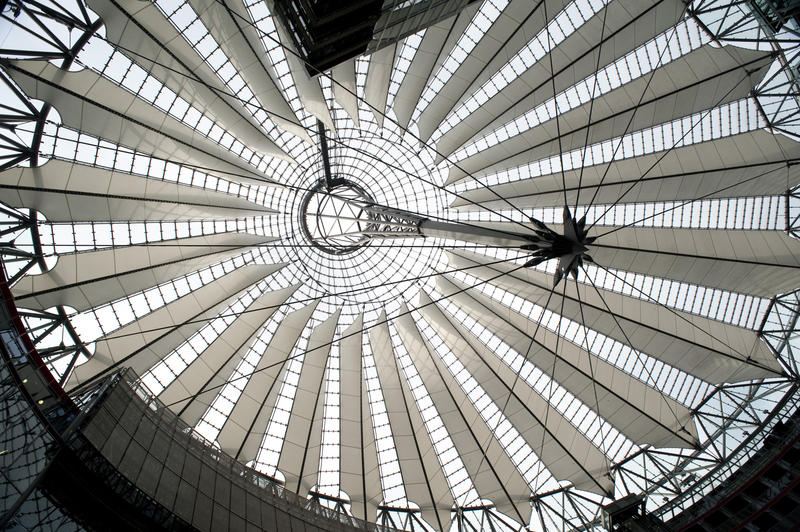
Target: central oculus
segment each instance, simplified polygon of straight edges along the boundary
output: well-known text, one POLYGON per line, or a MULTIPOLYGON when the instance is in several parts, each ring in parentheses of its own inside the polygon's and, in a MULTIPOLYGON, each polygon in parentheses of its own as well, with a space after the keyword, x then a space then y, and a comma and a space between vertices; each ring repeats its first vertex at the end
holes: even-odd
POLYGON ((376 215, 363 207, 375 203, 373 198, 365 188, 350 180, 343 178, 335 178, 328 182, 321 180, 305 194, 300 205, 300 228, 311 244, 324 252, 336 255, 341 255, 351 253, 368 244, 371 240, 364 235, 375 225, 376 215))

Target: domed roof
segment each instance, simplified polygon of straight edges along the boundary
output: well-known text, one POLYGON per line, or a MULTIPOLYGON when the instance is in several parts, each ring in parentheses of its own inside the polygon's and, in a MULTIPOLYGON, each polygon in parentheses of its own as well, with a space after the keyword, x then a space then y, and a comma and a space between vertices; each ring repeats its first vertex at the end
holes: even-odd
POLYGON ((794 292, 800 278, 800 247, 792 232, 797 214, 798 94, 787 34, 797 28, 793 19, 771 28, 744 4, 724 14, 715 3, 668 0, 485 0, 387 47, 311 78, 267 0, 78 0, 64 4, 26 3, 9 20, 2 61, 5 122, 1 184, 9 238, 4 264, 18 308, 33 310, 26 323, 65 389, 72 393, 124 366, 135 369, 143 386, 226 452, 299 493, 337 502, 355 517, 415 528, 449 529, 456 510, 476 527, 578 526, 597 517, 601 505, 631 493, 646 492, 649 508, 668 517, 690 502, 680 493, 765 428, 797 378, 795 362, 776 328, 776 296, 794 292))

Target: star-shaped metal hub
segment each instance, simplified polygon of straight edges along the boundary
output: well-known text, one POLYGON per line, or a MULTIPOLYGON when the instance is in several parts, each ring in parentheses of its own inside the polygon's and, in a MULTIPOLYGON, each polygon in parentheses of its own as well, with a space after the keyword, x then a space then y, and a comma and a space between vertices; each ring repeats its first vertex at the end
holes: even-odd
POLYGON ((588 247, 596 238, 587 236, 586 221, 585 214, 579 221, 572 215, 569 208, 565 206, 563 212, 563 234, 557 233, 535 218, 530 218, 537 236, 531 237, 531 244, 520 246, 524 251, 533 251, 532 258, 527 261, 524 266, 532 267, 550 259, 559 258, 554 278, 554 287, 558 284, 562 278, 570 274, 577 279, 578 270, 582 267, 585 262, 594 262, 588 252, 588 247))

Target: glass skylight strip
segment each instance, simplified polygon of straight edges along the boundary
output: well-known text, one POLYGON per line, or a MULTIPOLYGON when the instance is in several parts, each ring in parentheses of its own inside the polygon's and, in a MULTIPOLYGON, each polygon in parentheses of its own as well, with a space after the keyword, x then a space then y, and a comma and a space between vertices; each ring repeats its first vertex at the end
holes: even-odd
MULTIPOLYGON (((686 389, 693 389, 705 385, 704 382, 682 371, 667 365, 650 356, 566 317, 546 309, 521 297, 489 283, 483 283, 477 289, 499 303, 519 313, 547 330, 560 335, 563 341, 567 341, 585 350, 594 355, 612 364, 649 386, 659 390, 666 395, 689 406, 687 396, 679 393, 684 389, 683 383, 687 383, 686 389)), ((460 272, 453 277, 460 277, 471 286, 481 282, 466 273, 460 272)))
POLYGON ((293 405, 305 358, 308 342, 312 327, 306 325, 305 329, 289 354, 286 370, 275 405, 270 415, 269 421, 255 461, 255 468, 271 476, 276 475, 281 452, 292 411, 293 405))
MULTIPOLYGON (((365 333, 362 337, 362 358, 364 377, 367 390, 376 449, 383 496, 383 505, 401 507, 407 505, 408 501, 403 482, 391 428, 376 367, 369 340, 365 333)), ((365 319, 365 323, 369 328, 369 324, 365 319)))
POLYGON ((265 323, 255 339, 225 385, 219 392, 209 407, 195 427, 196 431, 211 441, 216 441, 220 431, 228 418, 247 384, 252 373, 257 367, 282 319, 286 316, 289 307, 281 306, 265 323))
POLYGON ((153 287, 105 305, 71 316, 71 321, 80 334, 85 343, 90 343, 158 309, 179 298, 187 295, 226 274, 255 260, 253 252, 249 251, 237 256, 153 287))
MULTIPOLYGON (((665 123, 576 149, 516 167, 497 171, 479 179, 488 185, 506 183, 549 174, 559 174, 563 167, 564 171, 608 163, 614 160, 622 160, 731 136, 763 128, 767 126, 755 100, 750 97, 665 123)), ((459 191, 482 187, 473 179, 468 179, 456 187, 459 191)), ((478 151, 474 145, 469 148, 470 156, 478 151)))
POLYGON ((468 157, 472 152, 472 148, 482 151, 549 121, 555 119, 557 114, 562 114, 590 102, 594 93, 595 99, 632 81, 640 78, 697 49, 711 41, 710 37, 699 29, 693 19, 686 19, 659 36, 569 88, 513 120, 472 141, 452 154, 450 158, 451 162, 458 162, 468 157))
MULTIPOLYGON (((525 359, 524 354, 519 353, 449 300, 444 300, 442 306, 445 310, 478 338, 510 368, 519 375, 520 381, 524 382, 551 405, 551 415, 561 415, 612 460, 629 455, 635 445, 606 421, 596 414, 592 408, 584 404, 569 392, 551 379, 541 370, 525 359)), ((541 441, 528 443, 534 453, 540 453, 541 441)), ((551 327, 557 327, 558 316, 550 315, 551 327)))
POLYGON ((284 98, 289 104, 297 116, 306 127, 313 127, 317 120, 305 109, 300 101, 284 50, 281 44, 274 21, 266 2, 262 0, 244 0, 245 6, 253 22, 255 28, 258 32, 275 74, 278 87, 282 90, 284 98))
POLYGON ((586 269, 597 287, 653 302, 681 311, 749 329, 754 330, 759 326, 767 309, 770 300, 753 296, 676 281, 651 277, 630 272, 601 268, 594 265, 587 265, 586 269))
MULTIPOLYGON (((360 101, 365 99, 365 89, 369 66, 370 57, 358 56, 355 61, 356 93, 360 101)), ((358 111, 359 121, 363 128, 365 122, 370 124, 374 129, 378 129, 374 116, 369 108, 365 105, 358 105, 358 111)), ((383 122, 387 125, 391 122, 383 122)))
POLYGON ((412 116, 413 123, 449 80, 464 60, 469 56, 471 52, 484 35, 494 23, 508 4, 510 0, 485 0, 482 4, 452 50, 434 75, 429 79, 418 104, 412 116))
MULTIPOLYGON (((245 198, 254 201, 258 189, 265 188, 257 185, 241 184, 208 174, 189 166, 164 160, 87 134, 62 125, 47 123, 44 130, 39 155, 46 158, 53 157, 59 160, 80 163, 95 167, 110 169, 152 179, 174 182, 182 184, 216 191, 245 198)), ((20 126, 22 129, 33 128, 32 124, 20 126)))
MULTIPOLYGON (((598 267, 592 264, 586 264, 585 268, 598 288, 604 289, 667 306, 673 309, 753 330, 759 326, 770 300, 753 296, 625 271, 598 267)), ((521 253, 517 251, 495 248, 486 248, 475 252, 500 260, 508 259, 521 253)), ((549 261, 535 267, 536 270, 553 274, 555 270, 555 262, 549 261)), ((520 259, 527 258, 527 255, 520 255, 520 259)), ((591 282, 586 284, 591 289, 591 282)))
MULTIPOLYGON (((457 505, 464 506, 475 505, 480 501, 471 479, 459 456, 446 427, 440 417, 426 387, 393 324, 390 323, 390 335, 394 352, 402 372, 401 378, 405 378, 406 382, 412 393, 414 404, 408 404, 409 408, 417 407, 440 465, 457 505)), ((425 437, 418 433, 417 438, 425 437)), ((419 356, 424 357, 428 354, 424 353, 419 356)))
MULTIPOLYGON (((602 227, 618 226, 726 230, 751 230, 786 231, 786 196, 751 196, 747 197, 636 203, 622 203, 615 205, 596 204, 588 208, 581 206, 575 211, 576 219, 586 215, 587 223, 602 227)), ((547 224, 561 224, 563 219, 563 207, 535 207, 507 211, 502 209, 492 212, 486 210, 462 211, 458 212, 458 219, 465 222, 496 221, 498 213, 515 221, 526 223, 533 217, 547 224)), ((631 197, 637 191, 633 187, 631 197)), ((599 229, 597 233, 605 232, 599 229)))
POLYGON ((342 497, 339 490, 340 482, 340 386, 340 367, 339 342, 335 341, 330 346, 330 353, 328 359, 328 365, 325 371, 323 424, 322 429, 320 455, 318 483, 317 490, 321 493, 334 497, 342 497))
POLYGON ((613 206, 601 205, 594 205, 585 211, 587 218, 598 226, 609 226, 628 225, 638 227, 651 227, 724 230, 755 230, 782 231, 786 230, 786 196, 757 196, 755 197, 721 198, 707 199, 695 201, 677 201, 646 203, 626 203, 613 206))
MULTIPOLYGON (((531 487, 553 482, 548 472, 535 467, 539 460, 532 449, 502 412, 499 406, 494 403, 482 387, 467 370, 459 359, 426 321, 416 314, 415 320, 423 336, 430 342, 436 353, 440 357, 469 399, 471 403, 494 435, 527 483, 531 487), (537 471, 544 476, 537 478, 537 471)), ((487 441, 480 444, 485 446, 487 441)))
POLYGON ((254 233, 264 235, 262 217, 255 217, 255 223, 248 224, 245 219, 192 221, 117 222, 39 223, 38 228, 44 255, 71 253, 150 243, 169 241, 177 239, 232 232, 248 232, 248 226, 258 228, 254 233))
POLYGON ((267 289, 267 281, 261 281, 255 285, 251 287, 223 310, 217 317, 210 321, 177 348, 167 354, 152 368, 143 375, 140 380, 157 396, 169 385, 211 345, 237 318, 249 305, 267 289))
POLYGON ((146 102, 184 124, 198 133, 221 146, 261 171, 266 167, 263 154, 256 153, 242 143, 232 134, 181 97, 122 53, 114 48, 108 43, 94 37, 82 50, 76 61, 90 68, 146 102), (103 62, 102 57, 108 57, 107 61, 103 62))
MULTIPOLYGON (((171 221, 159 222, 114 222, 54 223, 43 221, 40 214, 37 226, 42 253, 49 268, 56 264, 58 254, 73 253, 156 242, 174 239, 231 232, 246 232, 252 234, 265 235, 263 217, 232 220, 178 222, 171 221)), ((34 251, 35 247, 30 233, 26 232, 14 237, 14 246, 23 250, 34 251)), ((40 273, 38 264, 30 273, 40 273)), ((163 245, 174 245, 167 243, 163 245)))
MULTIPOLYGON (((156 0, 155 3, 161 11, 216 74, 222 82, 243 105, 277 145, 282 146, 296 144, 301 141, 281 130, 269 117, 269 112, 251 91, 241 76, 193 9, 187 0, 156 0)), ((295 117, 283 117, 290 120, 295 117)))
POLYGON ((454 108, 442 122, 430 139, 434 141, 446 133, 528 70, 596 14, 612 0, 576 0, 569 4, 560 12, 532 39, 475 92, 461 104, 454 108))
POLYGON ((396 55, 390 79, 386 108, 387 110, 392 108, 395 97, 408 71, 411 66, 418 49, 427 30, 423 29, 418 32, 405 38, 399 45, 399 49, 396 55))

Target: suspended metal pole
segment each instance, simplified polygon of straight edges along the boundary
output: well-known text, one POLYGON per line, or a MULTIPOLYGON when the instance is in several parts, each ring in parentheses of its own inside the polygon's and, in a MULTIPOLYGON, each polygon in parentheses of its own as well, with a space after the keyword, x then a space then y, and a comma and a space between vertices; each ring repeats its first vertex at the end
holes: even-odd
POLYGON ((324 170, 324 178, 326 189, 331 191, 332 185, 332 175, 329 157, 327 140, 326 136, 325 127, 321 120, 317 120, 317 127, 321 146, 320 148, 324 170))

